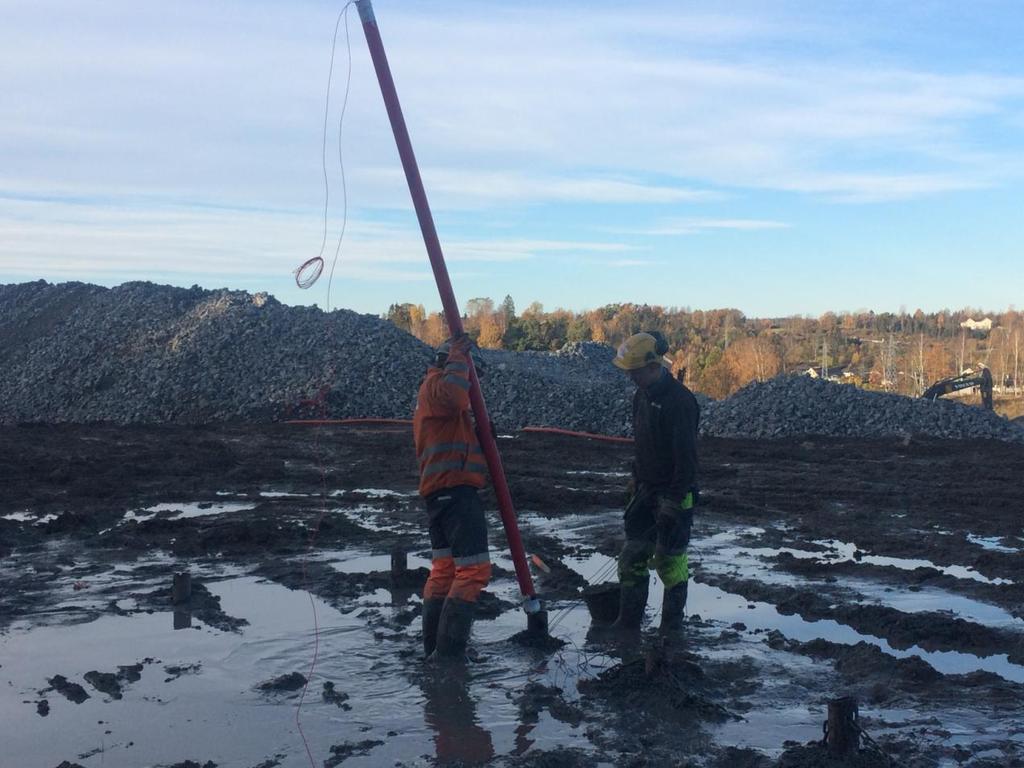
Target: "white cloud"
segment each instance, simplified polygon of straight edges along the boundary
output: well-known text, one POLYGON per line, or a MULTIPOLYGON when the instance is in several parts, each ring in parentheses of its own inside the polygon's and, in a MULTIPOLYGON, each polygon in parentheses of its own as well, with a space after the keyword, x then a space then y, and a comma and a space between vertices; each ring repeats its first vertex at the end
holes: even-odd
POLYGON ((905 200, 948 192, 980 189, 991 186, 991 182, 971 178, 966 174, 959 177, 953 174, 886 174, 854 173, 836 174, 819 173, 794 176, 780 184, 781 188, 824 195, 838 201, 860 203, 905 200))
POLYGON ((656 236, 667 236, 690 235, 715 230, 753 231, 783 229, 791 227, 788 223, 778 221, 754 219, 724 219, 702 218, 686 218, 663 221, 661 224, 645 229, 629 230, 629 233, 656 236))
MULTIPOLYGON (((158 273, 188 276, 278 276, 289 273, 309 258, 319 254, 323 222, 308 215, 269 210, 198 209, 193 207, 133 208, 123 205, 28 200, 6 197, 0 210, 0 273, 29 276, 70 276, 85 269, 98 275, 135 277, 158 273)), ((335 273, 366 280, 428 280, 432 278, 423 242, 412 221, 407 227, 354 218, 348 221, 335 273)), ((448 263, 519 262, 538 258, 587 253, 623 253, 632 247, 614 242, 510 238, 476 239, 452 237, 442 245, 448 263)), ((341 222, 331 220, 323 256, 329 271, 335 252, 341 222)))
MULTIPOLYGON (((1021 75, 949 74, 876 61, 872 52, 839 48, 837 32, 789 17, 761 16, 755 6, 722 16, 673 7, 545 8, 542 24, 526 9, 467 3, 448 10, 434 5, 389 7, 378 14, 416 149, 438 207, 496 207, 505 201, 673 204, 704 198, 707 186, 799 190, 845 200, 876 199, 863 191, 863 175, 948 177, 944 184, 904 184, 904 197, 972 187, 1004 176, 998 149, 979 167, 945 163, 934 147, 953 153, 972 145, 972 121, 1018 111, 1024 83, 1021 75)), ((179 2, 170 18, 147 5, 78 6, 43 1, 11 15, 0 36, 0 135, 10 179, 136 187, 195 195, 199 189, 233 199, 284 205, 314 205, 319 195, 320 129, 329 44, 336 8, 297 4, 284 7, 179 2)), ((352 18, 353 82, 345 138, 356 201, 389 207, 407 204, 395 153, 358 23, 352 18)), ((340 107, 346 54, 342 37, 335 75, 334 112, 340 107)))
MULTIPOLYGON (((877 25, 887 13, 809 4, 732 3, 727 13, 703 12, 691 4, 426 2, 382 4, 378 16, 416 152, 449 260, 482 287, 492 273, 528 282, 547 280, 547 263, 599 263, 622 268, 670 255, 620 244, 626 223, 656 222, 642 233, 767 232, 804 224, 811 206, 925 199, 986 188, 1001 206, 1024 178, 1021 125, 1024 67, 1003 52, 957 60, 916 49, 877 25), (721 201, 738 199, 751 203, 728 212, 721 201)), ((339 4, 181 0, 171 8, 148 3, 77 3, 39 0, 7 4, 0 34, 0 259, 0 272, 28 277, 174 274, 274 280, 318 251, 322 224, 321 134, 330 39, 339 4)), ((395 147, 357 20, 351 15, 353 81, 343 137, 351 225, 337 269, 354 280, 417 283, 431 279, 395 147)), ((331 177, 331 257, 341 199, 335 133, 347 58, 342 37, 336 64, 327 154, 331 177)), ((916 37, 953 34, 941 24, 916 37)), ((857 230, 835 234, 843 242, 858 242, 857 230)), ((834 213, 842 227, 858 214, 834 213)), ((623 290, 621 272, 605 290, 623 290)))

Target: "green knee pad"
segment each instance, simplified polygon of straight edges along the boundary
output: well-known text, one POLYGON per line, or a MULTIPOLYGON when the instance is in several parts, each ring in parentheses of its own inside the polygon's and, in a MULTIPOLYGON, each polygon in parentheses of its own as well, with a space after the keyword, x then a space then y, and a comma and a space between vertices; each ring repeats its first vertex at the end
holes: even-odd
POLYGON ((684 553, 680 555, 655 555, 653 559, 655 569, 662 581, 666 589, 670 589, 688 580, 689 573, 688 564, 688 555, 684 553))

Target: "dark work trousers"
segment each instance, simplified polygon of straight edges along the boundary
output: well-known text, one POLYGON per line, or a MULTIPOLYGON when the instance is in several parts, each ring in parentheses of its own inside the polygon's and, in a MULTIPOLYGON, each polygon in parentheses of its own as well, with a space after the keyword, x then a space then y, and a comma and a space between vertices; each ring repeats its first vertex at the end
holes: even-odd
POLYGON ((626 586, 636 586, 647 581, 649 568, 653 565, 668 590, 688 579, 688 559, 686 550, 690 539, 693 518, 692 495, 688 494, 686 499, 671 515, 659 514, 657 493, 629 507, 624 516, 626 542, 619 557, 618 570, 620 583, 626 586))
POLYGON ((486 520, 477 489, 471 486, 462 485, 436 492, 426 499, 432 555, 432 568, 424 593, 425 598, 454 597, 474 602, 489 581, 491 569, 488 546, 486 520))

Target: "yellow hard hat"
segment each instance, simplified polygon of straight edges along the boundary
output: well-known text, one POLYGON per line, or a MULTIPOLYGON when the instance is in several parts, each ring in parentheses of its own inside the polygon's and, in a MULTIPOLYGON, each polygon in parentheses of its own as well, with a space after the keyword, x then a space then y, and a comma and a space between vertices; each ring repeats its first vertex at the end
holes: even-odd
POLYGON ((641 332, 634 334, 625 340, 618 348, 613 364, 620 369, 628 371, 642 368, 653 362, 665 363, 663 356, 665 349, 664 339, 660 345, 658 340, 653 334, 641 332))

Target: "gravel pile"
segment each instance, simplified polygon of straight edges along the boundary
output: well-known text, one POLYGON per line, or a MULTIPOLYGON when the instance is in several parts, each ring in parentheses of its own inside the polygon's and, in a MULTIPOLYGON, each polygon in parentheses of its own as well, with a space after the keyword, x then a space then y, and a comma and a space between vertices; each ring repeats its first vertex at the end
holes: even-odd
MULTIPOLYGON (((41 281, 0 287, 0 423, 35 422, 196 423, 320 416, 410 418, 417 388, 432 354, 430 348, 381 318, 343 310, 326 314, 316 308, 286 307, 267 295, 225 290, 183 289, 134 281, 111 289, 79 283, 52 285, 41 281)), ((1024 442, 1023 429, 979 408, 943 401, 933 403, 862 391, 798 376, 750 385, 721 403, 700 396, 704 435, 767 438, 804 434, 870 436, 920 434, 949 438, 983 437, 1024 442)), ((615 351, 602 343, 573 343, 554 353, 485 350, 484 396, 498 430, 548 426, 613 435, 629 435, 633 384, 610 363, 615 351)))
MULTIPOLYGON (((0 286, 0 422, 37 422, 198 423, 231 420, 267 420, 302 414, 294 406, 304 399, 311 399, 328 381, 334 386, 329 401, 335 416, 408 417, 422 370, 431 353, 426 345, 377 317, 341 310, 326 314, 315 308, 288 307, 263 294, 221 290, 185 289, 135 282, 110 289, 77 283, 54 285, 40 283, 0 286)), ((306 416, 321 409, 306 408, 306 416)))
POLYGON ((917 435, 955 439, 989 438, 1014 442, 1024 442, 1024 430, 1004 418, 978 407, 941 399, 933 402, 893 394, 870 392, 805 376, 788 376, 749 385, 723 401, 714 403, 704 413, 702 428, 704 434, 726 437, 775 438, 807 434, 870 437, 917 435))
MULTIPOLYGON (((0 423, 34 422, 199 423, 238 420, 273 420, 292 417, 360 417, 411 418, 419 383, 433 354, 431 348, 379 317, 340 310, 326 314, 315 308, 288 307, 263 294, 224 290, 184 289, 135 281, 111 289, 80 283, 52 285, 42 281, 0 287, 0 423)), ((601 344, 581 344, 551 354, 484 351, 488 371, 482 382, 492 420, 500 430, 536 425, 621 434, 629 429, 630 384, 610 363, 613 350, 601 344)))
POLYGON ((625 435, 631 431, 631 408, 633 386, 626 376, 611 364, 615 351, 607 345, 591 342, 574 342, 553 353, 486 350, 482 352, 487 367, 482 382, 484 397, 493 420, 498 427, 547 426, 602 434, 625 435))

